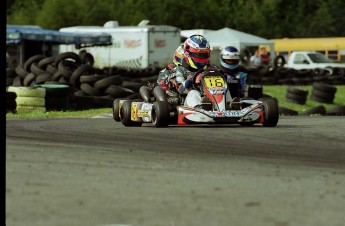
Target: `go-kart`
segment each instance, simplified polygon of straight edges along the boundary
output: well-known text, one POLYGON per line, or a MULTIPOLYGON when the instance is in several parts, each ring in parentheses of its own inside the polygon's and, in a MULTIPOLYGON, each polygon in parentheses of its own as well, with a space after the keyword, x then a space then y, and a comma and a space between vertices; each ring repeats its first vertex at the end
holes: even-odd
POLYGON ((140 87, 140 94, 142 98, 137 100, 119 99, 114 99, 113 110, 114 121, 121 121, 124 126, 142 126, 143 123, 150 123, 155 127, 166 127, 170 125, 207 124, 238 124, 244 126, 251 126, 255 124, 261 124, 265 127, 275 127, 279 119, 279 111, 278 104, 275 98, 267 98, 262 100, 258 100, 247 98, 242 98, 235 103, 236 109, 230 109, 226 100, 227 84, 223 74, 215 68, 201 71, 194 74, 192 80, 195 88, 201 91, 203 102, 194 107, 190 107, 177 103, 172 103, 166 96, 165 92, 160 86, 156 86, 153 90, 149 90, 146 86, 140 87))

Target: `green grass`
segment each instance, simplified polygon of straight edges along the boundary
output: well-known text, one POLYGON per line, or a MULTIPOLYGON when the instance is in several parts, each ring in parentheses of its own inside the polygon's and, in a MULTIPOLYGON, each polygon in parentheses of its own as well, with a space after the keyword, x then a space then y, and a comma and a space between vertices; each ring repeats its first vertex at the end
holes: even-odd
POLYGON ((94 116, 100 114, 109 113, 113 112, 111 108, 100 108, 98 109, 82 110, 74 111, 70 110, 66 111, 51 111, 43 113, 42 112, 38 112, 18 113, 12 114, 14 113, 7 113, 6 116, 8 118, 90 118, 94 116))
POLYGON ((263 88, 263 93, 264 93, 277 98, 278 100, 279 106, 284 107, 286 107, 292 109, 301 113, 306 110, 319 105, 322 105, 327 109, 331 108, 337 105, 345 105, 345 87, 344 85, 340 86, 335 86, 337 87, 337 91, 335 95, 334 102, 334 104, 330 104, 320 103, 309 99, 312 89, 312 85, 306 86, 293 86, 296 88, 307 90, 308 90, 308 96, 305 105, 301 105, 293 103, 286 101, 285 95, 286 95, 287 90, 288 86, 277 86, 271 85, 273 86, 264 85, 263 88))
MULTIPOLYGON (((298 88, 310 91, 309 92, 306 104, 302 105, 297 104, 286 101, 285 96, 288 86, 284 86, 272 85, 273 86, 263 85, 263 91, 264 93, 274 97, 278 99, 279 106, 286 107, 297 111, 301 113, 306 110, 319 105, 323 105, 327 109, 334 107, 336 105, 345 105, 345 86, 336 86, 337 90, 334 101, 334 104, 326 104, 313 101, 309 99, 310 93, 311 95, 312 86, 294 86, 298 88)), ((113 112, 111 108, 101 108, 97 109, 86 110, 72 111, 52 111, 44 113, 40 112, 21 113, 19 114, 7 113, 6 116, 8 118, 89 118, 99 114, 109 113, 113 112)))

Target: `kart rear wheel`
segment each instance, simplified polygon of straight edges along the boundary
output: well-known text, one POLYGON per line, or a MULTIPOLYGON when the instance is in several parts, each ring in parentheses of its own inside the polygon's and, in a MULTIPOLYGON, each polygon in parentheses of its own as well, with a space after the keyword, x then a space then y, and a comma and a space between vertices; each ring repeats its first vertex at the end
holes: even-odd
POLYGON ((166 101, 155 101, 153 105, 151 114, 152 116, 152 122, 153 126, 158 127, 166 127, 169 125, 170 119, 170 107, 168 102, 166 101))
POLYGON ((270 98, 263 100, 264 112, 264 122, 262 123, 264 127, 274 127, 277 125, 279 118, 279 109, 277 100, 273 98, 270 98))
POLYGON ((131 120, 131 111, 132 101, 128 100, 124 102, 123 102, 121 107, 120 110, 120 118, 123 125, 127 127, 138 127, 142 126, 142 122, 138 122, 134 121, 131 120))

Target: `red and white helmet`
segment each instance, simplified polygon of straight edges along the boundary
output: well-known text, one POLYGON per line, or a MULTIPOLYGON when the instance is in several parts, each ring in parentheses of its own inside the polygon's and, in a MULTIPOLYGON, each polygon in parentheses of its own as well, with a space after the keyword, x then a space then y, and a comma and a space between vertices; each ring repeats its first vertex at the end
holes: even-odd
POLYGON ((185 60, 188 65, 195 69, 201 69, 205 67, 208 63, 210 58, 210 47, 209 43, 205 37, 201 35, 191 35, 184 43, 184 50, 185 60))

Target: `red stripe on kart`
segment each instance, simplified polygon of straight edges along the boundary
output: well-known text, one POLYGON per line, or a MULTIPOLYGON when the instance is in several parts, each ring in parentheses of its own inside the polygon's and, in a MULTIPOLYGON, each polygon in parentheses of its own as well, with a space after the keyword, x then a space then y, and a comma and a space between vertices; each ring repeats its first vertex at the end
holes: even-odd
POLYGON ((260 112, 256 112, 260 115, 260 119, 259 123, 263 123, 265 119, 265 113, 261 111, 260 112))
POLYGON ((185 125, 188 124, 183 121, 183 119, 187 116, 193 113, 182 113, 184 114, 180 114, 178 117, 178 124, 181 125, 185 125))

